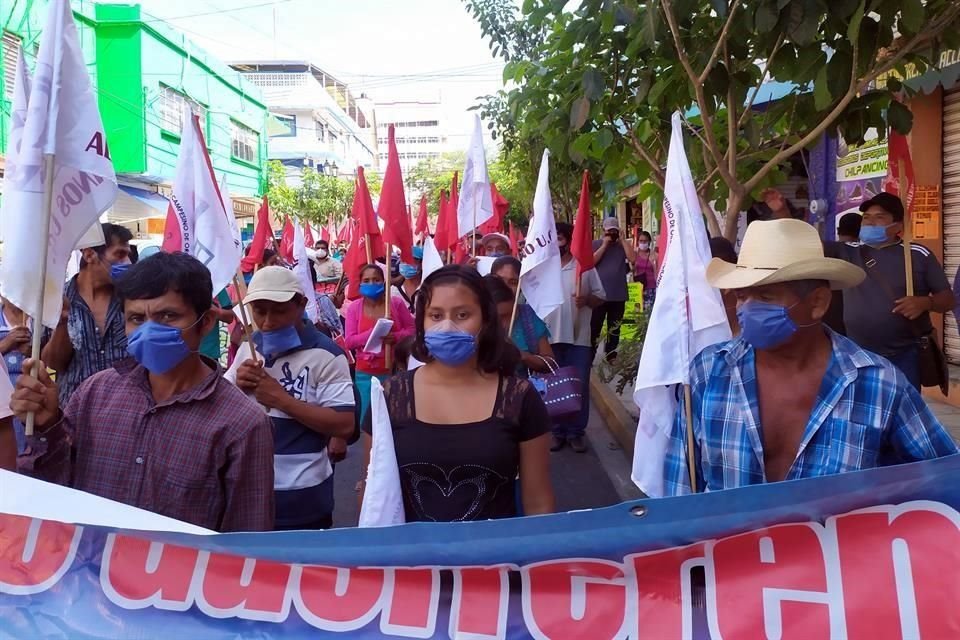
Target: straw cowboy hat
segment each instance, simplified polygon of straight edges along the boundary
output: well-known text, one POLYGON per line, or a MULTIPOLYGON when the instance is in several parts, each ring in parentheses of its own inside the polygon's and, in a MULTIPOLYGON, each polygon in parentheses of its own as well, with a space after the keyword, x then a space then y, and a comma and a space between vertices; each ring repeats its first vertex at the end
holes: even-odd
POLYGON ((803 280, 827 280, 833 290, 855 287, 865 279, 865 273, 862 269, 843 260, 824 257, 823 248, 819 235, 815 228, 803 221, 792 219, 780 219, 768 221, 755 221, 748 226, 737 263, 733 264, 714 258, 707 267, 706 275, 709 283, 718 289, 739 289, 770 284, 803 280))

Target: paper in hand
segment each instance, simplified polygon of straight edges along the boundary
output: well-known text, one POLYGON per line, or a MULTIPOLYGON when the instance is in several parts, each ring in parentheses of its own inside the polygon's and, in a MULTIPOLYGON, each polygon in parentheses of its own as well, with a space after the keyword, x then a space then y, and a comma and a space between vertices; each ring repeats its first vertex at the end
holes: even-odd
POLYGON ((364 347, 364 351, 370 353, 377 354, 381 352, 384 337, 388 335, 394 324, 392 320, 384 318, 379 318, 376 323, 364 347))

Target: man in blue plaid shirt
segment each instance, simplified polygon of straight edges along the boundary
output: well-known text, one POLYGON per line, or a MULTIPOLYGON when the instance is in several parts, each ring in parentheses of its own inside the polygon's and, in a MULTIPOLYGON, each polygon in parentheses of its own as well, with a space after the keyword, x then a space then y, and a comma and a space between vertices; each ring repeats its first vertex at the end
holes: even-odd
POLYGON ((748 228, 737 265, 713 259, 706 276, 714 287, 736 291, 741 335, 732 341, 708 347, 693 360, 691 371, 692 409, 696 487, 690 488, 685 412, 681 402, 665 459, 665 495, 681 495, 696 491, 729 489, 754 484, 834 474, 897 463, 928 459, 957 453, 957 446, 901 371, 884 358, 865 350, 821 324, 831 300, 831 290, 857 286, 866 275, 860 268, 843 261, 824 257, 820 238, 813 227, 799 220, 756 221, 748 228))

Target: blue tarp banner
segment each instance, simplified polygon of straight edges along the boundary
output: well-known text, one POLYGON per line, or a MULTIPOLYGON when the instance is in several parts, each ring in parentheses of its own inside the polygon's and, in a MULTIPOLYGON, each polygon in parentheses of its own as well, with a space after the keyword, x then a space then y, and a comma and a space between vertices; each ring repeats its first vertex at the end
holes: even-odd
POLYGON ((0 638, 234 640, 240 638, 540 638, 561 639, 778 638, 804 640, 827 638, 960 638, 960 455, 929 462, 681 498, 638 501, 598 510, 510 520, 459 524, 410 524, 392 528, 202 536, 112 530, 0 514, 0 638))

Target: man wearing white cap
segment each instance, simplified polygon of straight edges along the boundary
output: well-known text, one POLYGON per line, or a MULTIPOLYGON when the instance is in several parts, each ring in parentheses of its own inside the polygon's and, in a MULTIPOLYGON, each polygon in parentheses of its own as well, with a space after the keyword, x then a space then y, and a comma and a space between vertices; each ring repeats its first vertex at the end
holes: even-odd
MULTIPOLYGON (((798 220, 757 221, 748 227, 736 265, 714 259, 707 268, 707 278, 714 287, 736 291, 741 335, 736 339, 707 348, 694 359, 691 368, 692 406, 696 491, 726 489, 761 483, 826 475, 948 455, 958 452, 957 447, 901 371, 889 362, 828 329, 822 322, 831 300, 831 290, 857 286, 865 277, 863 270, 847 262, 824 257, 821 241, 814 227, 798 220)), ((678 495, 691 492, 688 470, 685 410, 679 407, 665 463, 665 494, 678 495)))
POLYGON ((275 529, 323 529, 331 527, 334 503, 333 470, 327 449, 332 438, 348 439, 355 434, 355 399, 348 361, 343 351, 304 319, 307 299, 296 274, 284 267, 263 267, 253 276, 243 303, 249 306, 258 330, 253 337, 257 353, 252 357, 247 341, 242 344, 226 378, 251 395, 266 408, 274 426, 275 529))
POLYGON ((481 246, 483 247, 485 256, 495 258, 510 255, 510 242, 509 237, 501 233, 494 232, 484 235, 481 241, 481 246))
POLYGON ((606 295, 605 301, 593 310, 591 321, 591 334, 592 346, 595 354, 605 322, 608 330, 604 346, 605 357, 610 361, 615 360, 620 337, 620 325, 623 319, 627 301, 629 297, 627 279, 636 261, 636 253, 631 242, 624 242, 621 236, 619 222, 616 217, 606 217, 603 222, 603 238, 593 242, 594 257, 597 273, 606 295))

